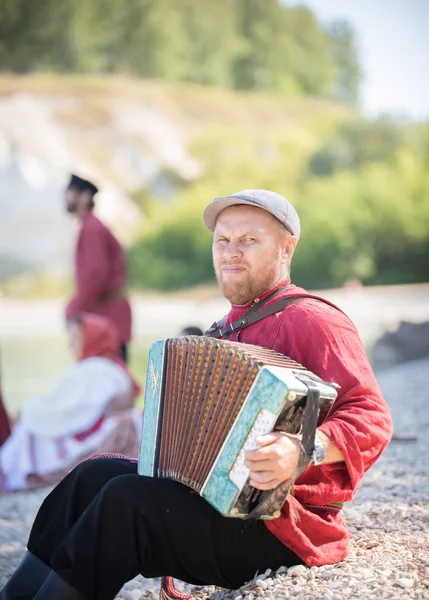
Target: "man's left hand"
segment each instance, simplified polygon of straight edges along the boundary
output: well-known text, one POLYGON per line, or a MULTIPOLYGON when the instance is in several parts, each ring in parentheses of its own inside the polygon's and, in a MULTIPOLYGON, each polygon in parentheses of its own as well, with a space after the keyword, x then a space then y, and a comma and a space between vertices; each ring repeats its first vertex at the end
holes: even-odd
POLYGON ((300 440, 296 437, 288 436, 280 432, 273 432, 255 439, 260 448, 245 452, 245 464, 250 470, 250 484, 254 487, 261 490, 270 490, 292 477, 297 467, 300 454, 300 440))

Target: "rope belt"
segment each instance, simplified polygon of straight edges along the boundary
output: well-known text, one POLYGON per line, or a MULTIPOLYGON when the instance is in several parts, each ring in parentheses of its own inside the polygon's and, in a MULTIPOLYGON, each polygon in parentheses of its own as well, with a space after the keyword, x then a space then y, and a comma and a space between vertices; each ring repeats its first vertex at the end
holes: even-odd
POLYGON ((126 290, 123 286, 122 288, 103 293, 98 296, 94 302, 94 308, 97 308, 112 300, 115 300, 124 297, 126 294, 126 290))

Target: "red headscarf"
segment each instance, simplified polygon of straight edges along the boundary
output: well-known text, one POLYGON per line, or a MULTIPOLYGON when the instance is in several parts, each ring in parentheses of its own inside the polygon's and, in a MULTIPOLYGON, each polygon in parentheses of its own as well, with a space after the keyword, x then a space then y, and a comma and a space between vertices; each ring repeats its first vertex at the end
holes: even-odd
POLYGON ((135 396, 139 395, 141 389, 131 374, 126 365, 120 357, 119 352, 119 339, 115 325, 109 320, 103 316, 87 313, 82 313, 80 317, 82 323, 83 333, 83 344, 82 353, 79 360, 82 360, 93 357, 101 357, 106 358, 114 362, 122 368, 128 375, 132 382, 135 396))

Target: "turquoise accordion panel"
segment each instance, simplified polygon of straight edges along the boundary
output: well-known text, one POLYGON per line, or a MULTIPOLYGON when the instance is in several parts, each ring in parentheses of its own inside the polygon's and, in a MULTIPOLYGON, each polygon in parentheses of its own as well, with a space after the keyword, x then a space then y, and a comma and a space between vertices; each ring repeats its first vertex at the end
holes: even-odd
POLYGON ((165 340, 159 340, 152 344, 149 352, 144 404, 144 411, 138 467, 138 473, 142 475, 153 476, 157 441, 158 423, 160 417, 161 395, 163 390, 164 370, 165 340))
POLYGON ((231 468, 244 444, 251 428, 261 410, 265 409, 276 415, 280 413, 288 393, 294 392, 298 395, 305 395, 307 391, 307 386, 296 378, 291 370, 272 367, 263 367, 258 375, 223 447, 213 470, 204 487, 202 496, 220 512, 227 517, 234 505, 241 490, 230 480, 229 475, 231 468))
MULTIPOLYGON (((306 395, 309 388, 298 377, 307 373, 313 379, 313 374, 304 370, 297 371, 293 368, 286 367, 264 366, 260 370, 213 464, 200 493, 212 506, 225 516, 240 516, 234 507, 247 479, 248 471, 243 464, 243 447, 247 448, 257 435, 271 431, 280 413, 287 402, 306 395)), ((162 423, 164 385, 168 351, 167 346, 169 340, 160 340, 153 343, 149 352, 144 405, 144 411, 138 467, 138 474, 152 477, 157 476, 156 469, 158 458, 160 430, 162 423)), ((322 398, 335 399, 336 391, 330 386, 318 380, 317 384, 322 398)))

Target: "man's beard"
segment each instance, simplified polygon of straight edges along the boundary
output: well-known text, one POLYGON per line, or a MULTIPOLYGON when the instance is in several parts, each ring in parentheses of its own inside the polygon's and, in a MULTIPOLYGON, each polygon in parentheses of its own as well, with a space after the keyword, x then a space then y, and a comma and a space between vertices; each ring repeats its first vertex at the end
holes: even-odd
POLYGON ((77 204, 67 204, 66 207, 66 212, 69 214, 76 214, 77 210, 77 204))
POLYGON ((248 273, 248 279, 244 281, 229 282, 223 281, 222 271, 216 272, 216 276, 218 283, 223 295, 232 303, 236 305, 244 305, 259 297, 278 284, 281 278, 277 265, 267 261, 269 268, 264 268, 258 275, 256 279, 251 277, 248 273))

